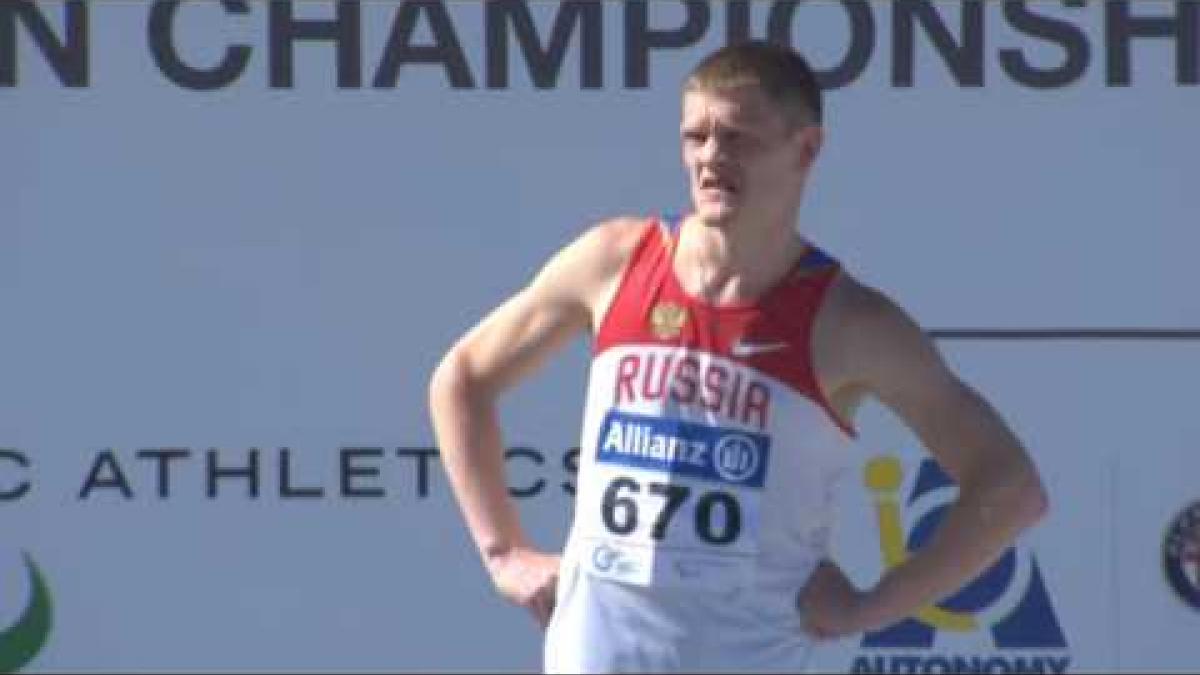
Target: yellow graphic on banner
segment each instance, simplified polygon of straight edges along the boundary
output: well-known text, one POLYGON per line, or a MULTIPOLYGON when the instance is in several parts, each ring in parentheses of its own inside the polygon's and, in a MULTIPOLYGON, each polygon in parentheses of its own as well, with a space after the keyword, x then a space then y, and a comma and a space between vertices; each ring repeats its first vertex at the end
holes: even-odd
MULTIPOLYGON (((881 551, 885 568, 890 569, 902 564, 908 556, 904 540, 904 531, 901 521, 898 491, 903 478, 903 473, 899 460, 893 457, 880 457, 868 461, 864 473, 864 484, 875 496, 875 504, 880 536, 881 551)), ((976 630, 978 626, 972 615, 956 612, 932 605, 928 605, 920 609, 914 617, 926 625, 947 631, 968 632, 976 630)))

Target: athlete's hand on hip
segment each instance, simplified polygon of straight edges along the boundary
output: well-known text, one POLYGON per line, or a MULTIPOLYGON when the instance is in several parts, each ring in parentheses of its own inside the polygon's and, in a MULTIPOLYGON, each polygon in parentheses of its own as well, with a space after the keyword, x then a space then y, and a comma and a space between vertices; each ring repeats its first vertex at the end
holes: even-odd
POLYGON ((503 597, 530 611, 540 626, 546 628, 555 605, 555 593, 561 556, 549 554, 526 548, 516 548, 491 560, 488 566, 494 586, 503 597))
POLYGON ((834 639, 859 632, 863 629, 860 616, 865 594, 855 587, 836 563, 824 559, 816 568, 799 594, 798 602, 804 630, 818 639, 834 639))

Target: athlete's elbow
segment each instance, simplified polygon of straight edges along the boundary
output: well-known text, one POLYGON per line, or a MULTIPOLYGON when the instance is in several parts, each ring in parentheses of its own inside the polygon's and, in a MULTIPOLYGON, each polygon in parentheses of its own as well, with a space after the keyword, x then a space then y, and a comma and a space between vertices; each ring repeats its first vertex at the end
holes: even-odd
POLYGON ((1045 518, 1050 511, 1050 500, 1048 492, 1036 472, 1031 472, 1031 477, 1023 489, 1022 501, 1026 503, 1028 526, 1032 526, 1045 518))
POLYGON ((435 367, 430 375, 428 387, 428 401, 431 412, 435 415, 448 404, 457 399, 461 399, 468 391, 470 387, 469 373, 464 359, 458 350, 452 348, 443 357, 435 367))
POLYGON ((474 406, 495 396, 494 389, 472 364, 472 360, 463 348, 455 346, 446 353, 431 373, 428 386, 428 400, 430 408, 436 416, 439 410, 449 407, 474 406))
POLYGON ((1002 481, 997 485, 993 503, 997 504, 999 512, 1004 514, 1016 528, 1021 530, 1034 526, 1048 515, 1050 504, 1049 495, 1037 471, 1032 465, 1025 464, 1009 471, 1002 481))
POLYGON ((1014 534, 1033 526, 1045 517, 1049 509, 1049 496, 1035 468, 1027 461, 995 463, 962 482, 961 498, 976 505, 983 520, 988 526, 1014 534))

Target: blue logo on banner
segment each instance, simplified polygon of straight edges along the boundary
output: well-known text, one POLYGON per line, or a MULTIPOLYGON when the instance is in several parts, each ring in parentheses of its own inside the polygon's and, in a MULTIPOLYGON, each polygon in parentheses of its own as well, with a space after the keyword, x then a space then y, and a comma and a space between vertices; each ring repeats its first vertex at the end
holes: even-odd
MULTIPOLYGON (((864 636, 860 647, 871 650, 903 650, 903 656, 857 656, 851 672, 925 672, 905 670, 911 667, 921 669, 950 668, 946 671, 995 672, 993 668, 1017 668, 1016 672, 1065 672, 1071 657, 1043 651, 1067 649, 1067 642, 1055 613, 1037 561, 1027 552, 1027 575, 1018 575, 1018 550, 1014 547, 1005 552, 995 564, 952 596, 896 624, 864 636), (999 653, 967 655, 953 654, 914 654, 912 650, 932 650, 937 631, 973 632, 987 629, 999 653), (1004 656, 1018 650, 1035 650, 1030 656, 1004 656), (1012 607, 998 613, 997 606, 1012 607)), ((923 547, 944 515, 949 504, 936 505, 917 516, 908 534, 902 530, 898 494, 902 473, 899 461, 892 457, 878 457, 867 464, 866 482, 879 511, 881 549, 887 567, 901 563, 911 551, 923 547)), ((910 510, 923 495, 954 487, 952 482, 935 461, 924 460, 906 505, 910 510)))
POLYGON ((768 463, 770 440, 766 435, 675 420, 610 411, 601 426, 597 456, 599 462, 686 476, 724 484, 761 488, 764 484, 768 463))
POLYGON ((1187 604, 1200 611, 1200 500, 1190 505, 1173 520, 1168 531, 1163 551, 1164 566, 1167 577, 1172 587, 1187 604))

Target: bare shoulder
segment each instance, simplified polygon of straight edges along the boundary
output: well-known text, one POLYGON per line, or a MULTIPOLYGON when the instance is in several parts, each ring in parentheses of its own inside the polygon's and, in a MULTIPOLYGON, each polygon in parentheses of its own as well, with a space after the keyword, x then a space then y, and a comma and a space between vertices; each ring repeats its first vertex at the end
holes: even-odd
POLYGON ((593 281, 607 277, 623 265, 645 230, 647 220, 630 217, 621 217, 602 221, 589 225, 571 241, 556 252, 547 262, 539 276, 543 278, 549 277, 557 281, 577 280, 584 281, 593 281))
POLYGON ((647 218, 619 217, 597 222, 587 227, 572 241, 550 258, 527 289, 526 294, 548 303, 573 306, 587 314, 594 325, 617 284, 634 249, 649 226, 647 218))
POLYGON ((588 285, 587 300, 593 331, 599 326, 620 284, 621 279, 636 247, 653 224, 646 217, 618 217, 596 224, 582 237, 581 244, 589 251, 588 256, 593 262, 592 269, 595 275, 588 285))
POLYGON ((818 366, 831 390, 850 387, 857 391, 873 391, 909 376, 914 368, 927 372, 943 372, 944 365, 931 340, 910 313, 884 292, 861 281, 843 271, 831 285, 816 326, 815 347, 818 366))
POLYGON ((864 283, 843 270, 831 285, 826 302, 827 323, 839 333, 841 339, 869 340, 890 339, 907 335, 911 338, 913 332, 922 337, 924 333, 907 311, 881 290, 864 283))
POLYGON ((648 226, 648 219, 631 216, 622 216, 601 221, 588 227, 572 245, 576 254, 585 258, 603 275, 620 272, 648 226))

